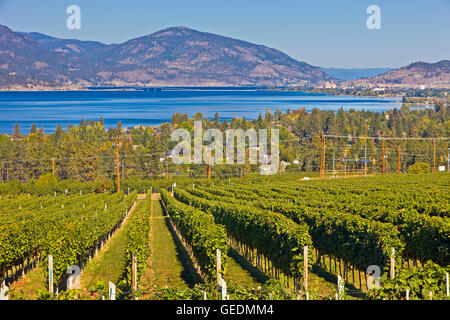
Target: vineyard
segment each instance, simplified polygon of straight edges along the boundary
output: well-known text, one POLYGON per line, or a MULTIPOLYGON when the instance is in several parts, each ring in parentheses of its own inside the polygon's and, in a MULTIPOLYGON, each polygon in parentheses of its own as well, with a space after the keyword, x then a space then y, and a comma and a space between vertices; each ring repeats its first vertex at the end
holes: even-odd
POLYGON ((116 192, 92 183, 60 186, 32 194, 17 191, 17 185, 9 194, 5 183, 1 188, 0 211, 0 271, 1 295, 14 299, 231 299, 449 299, 448 276, 450 269, 450 176, 443 174, 381 176, 340 179, 310 180, 294 174, 281 174, 269 177, 258 176, 228 179, 205 179, 173 178, 166 180, 141 181, 139 185, 125 184, 127 192, 116 192), (73 280, 80 278, 81 284, 73 285, 73 280))

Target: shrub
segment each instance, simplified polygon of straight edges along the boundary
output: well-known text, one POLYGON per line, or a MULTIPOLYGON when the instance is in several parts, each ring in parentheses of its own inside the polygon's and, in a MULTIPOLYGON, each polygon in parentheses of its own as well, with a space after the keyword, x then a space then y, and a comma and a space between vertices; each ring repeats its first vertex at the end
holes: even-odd
POLYGON ((414 174, 429 173, 430 171, 430 166, 428 163, 418 162, 410 166, 409 165, 408 172, 410 174, 414 174))

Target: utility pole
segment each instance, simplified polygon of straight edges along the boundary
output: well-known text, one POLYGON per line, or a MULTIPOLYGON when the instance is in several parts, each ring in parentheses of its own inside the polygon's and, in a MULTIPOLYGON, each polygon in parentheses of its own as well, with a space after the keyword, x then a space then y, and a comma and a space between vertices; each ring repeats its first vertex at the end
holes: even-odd
POLYGON ((166 179, 169 180, 169 167, 168 169, 169 166, 168 162, 167 164, 166 162, 166 179))
POLYGON ((433 143, 433 173, 436 173, 436 141, 434 138, 433 143))
POLYGON ((400 158, 401 160, 400 155, 400 146, 398 146, 398 174, 400 174, 400 169, 401 163, 400 158))
POLYGON ((117 184, 117 192, 120 192, 120 178, 119 161, 119 141, 117 136, 116 139, 116 166, 117 184))
POLYGON ((447 172, 450 172, 450 148, 448 148, 447 151, 447 172))
POLYGON ((384 176, 385 174, 385 140, 383 137, 382 144, 382 153, 383 157, 382 162, 382 172, 384 176))
POLYGON ((325 178, 325 139, 324 132, 322 132, 321 135, 321 165, 320 174, 320 178, 323 179, 325 178))
POLYGON ((335 178, 335 154, 333 151, 333 178, 335 178))
POLYGON ((209 157, 208 162, 209 162, 208 165, 208 180, 210 180, 211 176, 211 157, 209 157))
POLYGON ((365 172, 364 176, 367 177, 367 139, 365 142, 365 153, 364 168, 364 172, 365 172))

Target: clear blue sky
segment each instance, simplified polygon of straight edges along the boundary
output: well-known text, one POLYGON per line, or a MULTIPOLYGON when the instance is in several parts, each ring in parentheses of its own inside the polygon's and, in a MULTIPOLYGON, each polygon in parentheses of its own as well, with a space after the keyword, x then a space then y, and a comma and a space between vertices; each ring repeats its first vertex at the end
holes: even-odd
POLYGON ((117 43, 173 26, 183 26, 231 37, 279 49, 294 58, 311 64, 326 67, 399 67, 419 60, 433 62, 450 58, 450 0, 276 0, 82 0, 0 0, 0 23, 16 31, 35 31, 58 37, 100 41, 107 43, 117 43), (66 9, 71 4, 80 5, 82 18, 81 30, 67 30, 65 22, 67 18, 66 9), (371 3, 381 7, 381 30, 368 30, 366 26, 366 9, 371 3))

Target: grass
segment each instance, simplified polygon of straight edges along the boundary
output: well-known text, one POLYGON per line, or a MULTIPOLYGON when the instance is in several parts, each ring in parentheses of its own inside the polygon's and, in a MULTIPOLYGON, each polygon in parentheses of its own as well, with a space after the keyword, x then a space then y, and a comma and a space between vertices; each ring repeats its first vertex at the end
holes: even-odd
POLYGON ((196 272, 188 254, 176 236, 171 230, 169 226, 169 218, 164 215, 160 202, 157 200, 152 200, 151 235, 150 233, 151 243, 151 256, 148 263, 148 267, 142 281, 149 288, 154 286, 159 287, 174 287, 185 288, 194 286, 197 283, 203 282, 200 277, 196 272))
POLYGON ((15 282, 10 288, 9 294, 9 298, 12 300, 18 299, 35 300, 38 298, 36 291, 40 290, 44 291, 48 289, 46 285, 45 279, 43 276, 44 272, 43 267, 40 265, 34 269, 29 272, 22 278, 15 282))
POLYGON ((231 284, 235 284, 253 287, 266 282, 269 278, 268 276, 252 265, 234 250, 231 247, 227 255, 229 256, 228 261, 227 271, 224 277, 225 281, 231 284))
MULTIPOLYGON (((129 225, 130 217, 133 214, 134 210, 133 210, 127 220, 122 225, 120 228, 110 240, 97 255, 86 266, 81 275, 81 288, 84 290, 89 290, 94 289, 97 282, 102 280, 107 286, 109 281, 117 284, 121 277, 125 267, 125 260, 124 253, 127 244, 126 240, 126 236, 129 225)), ((143 204, 142 202, 138 202, 138 206, 143 204)))

